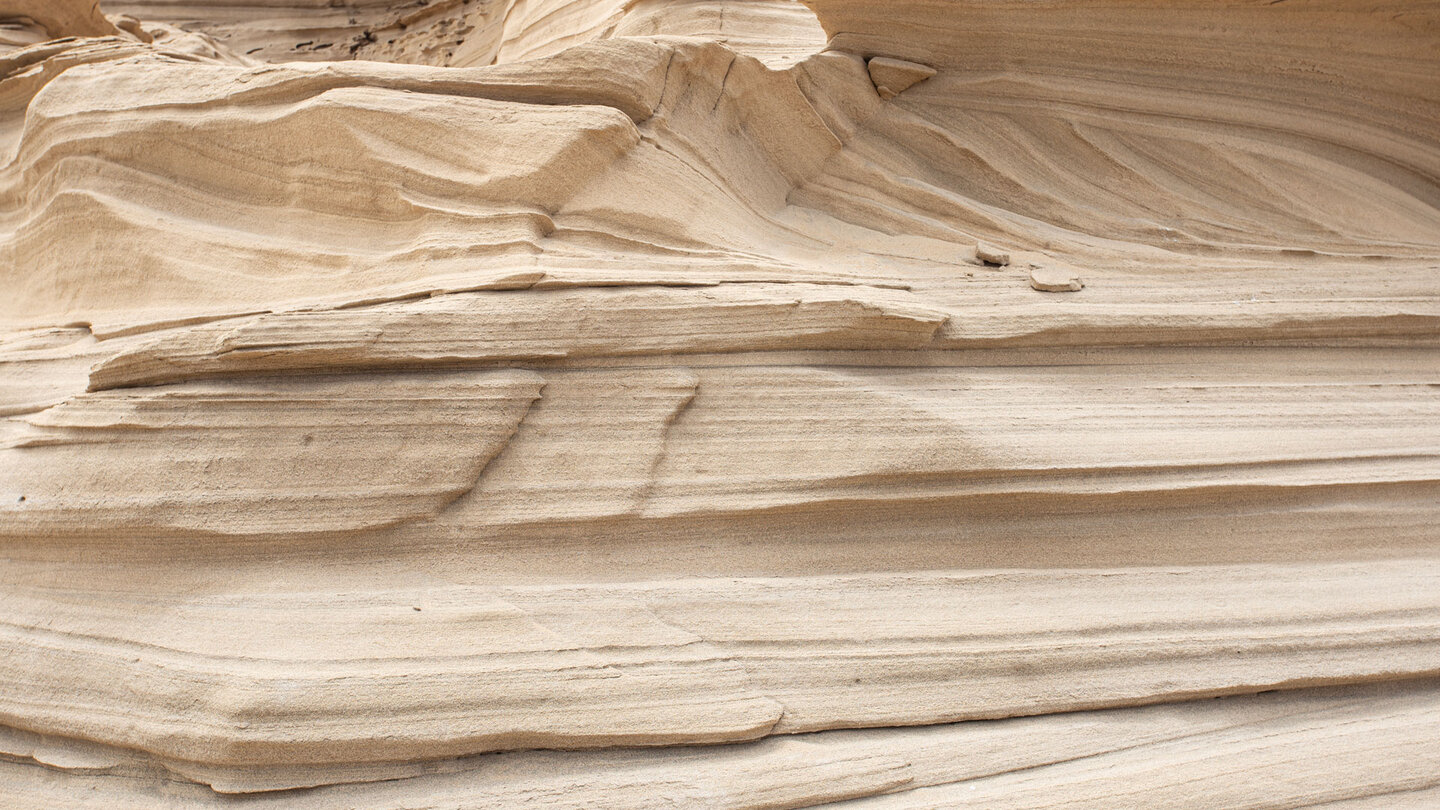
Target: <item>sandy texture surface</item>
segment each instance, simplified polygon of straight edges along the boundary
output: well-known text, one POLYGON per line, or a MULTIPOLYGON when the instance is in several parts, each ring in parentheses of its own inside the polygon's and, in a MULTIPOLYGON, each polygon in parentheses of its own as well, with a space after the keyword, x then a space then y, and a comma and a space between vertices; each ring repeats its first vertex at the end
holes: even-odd
POLYGON ((1434 2, 1187 0, 628 0, 0 0, 0 740, 0 806, 29 808, 1022 807, 1426 808, 1440 804, 1440 11, 1434 2))

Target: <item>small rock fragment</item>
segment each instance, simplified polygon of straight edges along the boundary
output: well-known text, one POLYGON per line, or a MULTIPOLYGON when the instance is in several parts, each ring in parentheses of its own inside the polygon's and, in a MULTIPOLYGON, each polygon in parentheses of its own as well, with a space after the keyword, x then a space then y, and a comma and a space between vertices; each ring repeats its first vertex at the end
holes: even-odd
POLYGON ((1052 267, 1033 267, 1030 272, 1030 284, 1034 290, 1049 292, 1071 292, 1081 290, 1085 285, 1076 273, 1068 269, 1052 267))
POLYGON ((873 57, 868 62, 868 72, 881 98, 889 100, 910 87, 935 75, 937 70, 925 65, 888 57, 873 57))
POLYGON ((154 37, 143 29, 140 21, 130 15, 119 14, 117 15, 108 15, 107 19, 121 31, 129 34, 143 43, 154 43, 154 37))
POLYGON ((1010 257, 1008 253, 996 249, 984 244, 978 244, 976 250, 976 255, 979 260, 987 264, 998 266, 1007 266, 1010 262, 1010 257))

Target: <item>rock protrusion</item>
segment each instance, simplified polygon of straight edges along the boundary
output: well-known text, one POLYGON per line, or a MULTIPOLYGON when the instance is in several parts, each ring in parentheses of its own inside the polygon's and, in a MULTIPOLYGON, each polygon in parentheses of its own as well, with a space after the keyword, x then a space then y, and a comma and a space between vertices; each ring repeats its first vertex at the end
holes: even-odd
POLYGON ((1040 266, 1030 268, 1030 285, 1034 290, 1048 292, 1072 292, 1081 290, 1084 286, 1083 280, 1073 271, 1066 268, 1040 266))
POLYGON ((888 57, 873 57, 868 62, 868 71, 877 92, 882 99, 890 100, 912 86, 935 75, 937 71, 933 68, 926 65, 888 57))
POLYGON ((119 30, 129 34, 140 42, 148 44, 154 42, 154 36, 145 30, 139 20, 129 15, 120 14, 107 16, 108 20, 119 30))
POLYGON ((96 37, 117 35, 117 29, 101 12, 97 2, 81 0, 12 0, 6 4, 0 16, 15 22, 28 22, 44 30, 51 39, 71 37, 96 37))
POLYGON ((1008 253, 982 243, 977 245, 976 252, 976 256, 980 261, 993 266, 1007 266, 1010 262, 1010 257, 1008 253))

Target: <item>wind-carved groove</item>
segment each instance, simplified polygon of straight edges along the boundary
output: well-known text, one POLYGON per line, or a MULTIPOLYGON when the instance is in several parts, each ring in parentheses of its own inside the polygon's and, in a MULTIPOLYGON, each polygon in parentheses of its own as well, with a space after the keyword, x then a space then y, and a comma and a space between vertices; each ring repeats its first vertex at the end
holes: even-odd
POLYGON ((712 105, 712 112, 718 109, 719 104, 724 98, 730 75, 735 63, 739 57, 737 56, 732 56, 725 70, 715 101, 712 105))
POLYGON ((528 417, 543 397, 546 384, 543 376, 534 395, 526 405, 525 409, 498 447, 483 462, 470 484, 445 502, 428 518, 416 518, 420 520, 437 518, 478 487, 483 480, 487 472, 501 456, 507 452, 525 424, 528 417))
POLYGON ((661 426, 657 449, 644 483, 636 498, 632 512, 643 515, 658 489, 661 471, 670 454, 671 433, 682 416, 694 403, 699 393, 700 379, 692 369, 675 369, 690 374, 689 388, 669 413, 661 426))
POLYGON ((671 73, 678 51, 673 49, 669 53, 661 82, 661 92, 656 101, 653 115, 658 115, 664 108, 664 102, 669 90, 669 85, 671 77, 671 73))

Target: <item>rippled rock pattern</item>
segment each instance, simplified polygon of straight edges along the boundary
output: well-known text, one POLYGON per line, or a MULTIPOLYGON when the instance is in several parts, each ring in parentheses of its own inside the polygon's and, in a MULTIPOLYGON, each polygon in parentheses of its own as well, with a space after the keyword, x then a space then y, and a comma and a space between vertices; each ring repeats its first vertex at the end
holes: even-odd
POLYGON ((1440 804, 1440 6, 1407 0, 894 0, 106 0, 0 0, 0 779, 0 806, 23 808, 633 808, 1242 807, 1425 808, 1440 804))

